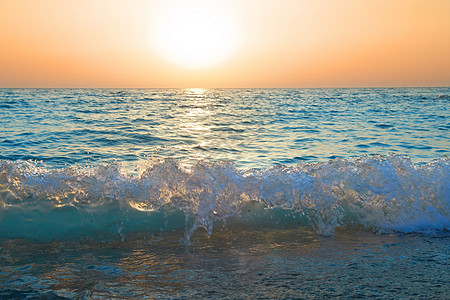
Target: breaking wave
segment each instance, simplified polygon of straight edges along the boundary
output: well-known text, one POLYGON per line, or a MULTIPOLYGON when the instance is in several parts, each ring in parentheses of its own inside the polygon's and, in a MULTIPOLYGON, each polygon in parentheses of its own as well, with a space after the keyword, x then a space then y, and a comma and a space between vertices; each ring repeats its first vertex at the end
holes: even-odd
POLYGON ((246 226, 252 228, 268 227, 312 226, 319 234, 331 235, 337 227, 358 226, 378 232, 400 231, 404 232, 450 230, 450 170, 448 157, 443 156, 424 165, 416 165, 406 156, 392 154, 387 156, 364 156, 348 159, 335 159, 321 163, 308 163, 302 162, 295 166, 278 165, 265 169, 239 169, 230 161, 215 162, 201 161, 190 167, 184 167, 181 161, 172 159, 152 159, 140 164, 137 175, 128 171, 117 162, 95 166, 71 166, 61 169, 56 169, 30 161, 16 161, 0 160, 0 238, 28 238, 40 240, 79 238, 96 235, 111 236, 137 232, 153 233, 160 231, 184 230, 187 242, 195 230, 203 227, 210 236, 215 226, 233 225, 246 226))

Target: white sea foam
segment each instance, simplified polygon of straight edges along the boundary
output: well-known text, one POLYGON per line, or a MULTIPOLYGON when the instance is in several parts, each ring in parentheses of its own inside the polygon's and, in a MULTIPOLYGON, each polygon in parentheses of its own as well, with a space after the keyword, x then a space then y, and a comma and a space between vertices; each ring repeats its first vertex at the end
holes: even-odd
POLYGON ((204 228, 210 236, 215 224, 223 222, 245 224, 249 226, 293 226, 298 224, 311 226, 320 234, 331 235, 337 227, 355 224, 379 232, 393 231, 410 232, 426 230, 450 230, 450 160, 444 156, 425 165, 415 165, 408 157, 399 155, 387 156, 365 156, 349 159, 336 159, 321 163, 301 163, 291 167, 280 165, 265 169, 239 169, 230 161, 215 162, 201 161, 189 168, 183 166, 182 162, 173 159, 149 160, 139 165, 139 174, 134 175, 123 168, 119 162, 90 167, 71 166, 63 169, 54 169, 29 161, 0 160, 0 237, 24 237, 48 239, 99 234, 125 234, 132 231, 151 232, 161 230, 185 229, 187 240, 197 228, 204 228))

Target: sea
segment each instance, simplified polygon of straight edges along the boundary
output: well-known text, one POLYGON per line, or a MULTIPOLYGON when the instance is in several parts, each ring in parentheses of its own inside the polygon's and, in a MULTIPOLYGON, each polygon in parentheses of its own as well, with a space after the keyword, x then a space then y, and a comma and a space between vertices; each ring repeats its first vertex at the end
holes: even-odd
POLYGON ((381 298, 386 299, 450 299, 450 91, 449 87, 438 88, 260 89, 0 89, 0 299, 275 299, 381 298))

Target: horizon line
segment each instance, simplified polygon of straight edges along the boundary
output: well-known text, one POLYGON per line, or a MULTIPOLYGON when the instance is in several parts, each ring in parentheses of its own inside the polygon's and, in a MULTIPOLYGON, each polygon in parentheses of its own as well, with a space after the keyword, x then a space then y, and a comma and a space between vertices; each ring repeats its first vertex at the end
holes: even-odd
POLYGON ((450 85, 446 86, 431 86, 419 85, 417 86, 341 86, 319 87, 198 87, 200 86, 194 87, 195 86, 187 87, 1 87, 0 85, 0 89, 207 89, 258 89, 366 89, 389 88, 450 88, 450 85))

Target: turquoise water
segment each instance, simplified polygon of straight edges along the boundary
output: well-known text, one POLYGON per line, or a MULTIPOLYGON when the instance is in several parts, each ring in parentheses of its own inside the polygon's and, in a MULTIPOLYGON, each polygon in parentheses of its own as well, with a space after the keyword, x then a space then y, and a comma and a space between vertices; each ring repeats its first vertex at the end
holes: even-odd
POLYGON ((318 89, 282 90, 278 89, 172 90, 156 90, 136 89, 119 90, 63 89, 56 90, 36 89, 0 89, 1 108, 0 126, 1 130, 0 158, 9 160, 28 159, 42 161, 56 167, 85 164, 96 165, 100 163, 118 161, 131 169, 148 156, 172 157, 186 160, 191 163, 201 158, 209 161, 228 160, 243 168, 266 168, 278 164, 292 165, 302 161, 312 162, 325 161, 339 157, 346 158, 393 152, 410 156, 416 162, 425 163, 449 153, 449 88, 420 89, 318 89))
POLYGON ((133 297, 170 298, 326 298, 330 297, 445 298, 449 293, 450 169, 449 165, 450 137, 449 88, 398 88, 392 89, 29 89, 0 89, 0 297, 128 298, 133 297))

